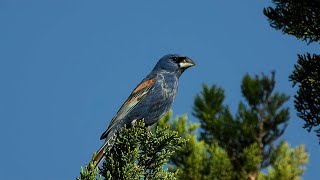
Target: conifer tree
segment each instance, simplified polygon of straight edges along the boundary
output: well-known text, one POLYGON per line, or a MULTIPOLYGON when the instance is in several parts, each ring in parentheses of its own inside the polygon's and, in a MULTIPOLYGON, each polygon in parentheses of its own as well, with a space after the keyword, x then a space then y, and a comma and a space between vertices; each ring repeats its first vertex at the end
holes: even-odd
POLYGON ((303 145, 301 145, 291 150, 289 144, 283 141, 282 141, 280 145, 275 149, 274 153, 271 158, 272 160, 271 166, 269 166, 267 174, 261 172, 258 179, 261 180, 286 180, 291 179, 296 180, 300 180, 303 173, 304 173, 305 169, 304 165, 308 162, 308 157, 309 157, 305 150, 303 145))
POLYGON ((151 127, 146 127, 142 121, 130 128, 122 128, 113 147, 105 156, 105 160, 99 173, 101 176, 97 178, 97 171, 94 167, 93 163, 86 165, 85 170, 81 169, 80 176, 77 180, 95 180, 96 178, 110 180, 129 180, 152 179, 175 179, 175 173, 167 171, 164 166, 170 156, 186 142, 183 139, 179 137, 177 133, 173 131, 169 131, 165 128, 157 128, 152 133, 151 127))
POLYGON ((172 130, 178 132, 178 135, 183 138, 187 141, 185 145, 181 148, 176 151, 169 159, 169 170, 177 173, 176 175, 177 179, 189 180, 190 179, 195 180, 199 179, 203 180, 222 179, 230 179, 233 175, 232 166, 230 161, 226 153, 216 144, 210 146, 202 140, 198 140, 197 133, 196 133, 200 126, 200 124, 196 123, 187 123, 187 116, 183 115, 174 119, 172 117, 172 110, 167 115, 162 118, 156 125, 156 127, 164 128, 168 127, 172 130))
POLYGON ((196 96, 194 108, 194 114, 200 121, 205 133, 201 133, 201 139, 205 140, 207 144, 217 143, 225 150, 233 165, 234 169, 240 177, 246 177, 250 176, 254 179, 258 174, 260 169, 270 165, 270 159, 273 149, 274 141, 282 135, 287 125, 289 118, 289 112, 288 108, 282 108, 283 104, 288 100, 288 96, 282 93, 274 92, 275 82, 274 72, 270 78, 265 75, 252 77, 248 75, 244 76, 241 87, 245 102, 240 102, 237 115, 232 118, 227 106, 223 105, 224 95, 223 90, 216 86, 209 87, 204 85, 202 94, 196 96), (257 156, 251 156, 250 152, 255 152, 257 156), (249 163, 253 163, 251 166, 245 166, 249 163), (263 159, 259 164, 259 157, 263 159))
MULTIPOLYGON (((293 35, 298 39, 307 42, 308 44, 313 43, 318 43, 320 40, 320 0, 272 0, 274 6, 265 8, 263 12, 269 20, 271 27, 281 31, 285 34, 293 35)), ((305 121, 304 127, 309 131, 315 127, 319 127, 316 131, 320 139, 320 72, 320 55, 307 53, 303 55, 298 55, 298 61, 294 68, 294 70, 290 77, 290 82, 291 80, 294 86, 298 85, 298 91, 295 97, 295 107, 297 111, 297 115, 305 121)))
POLYGON ((179 169, 177 175, 178 179, 188 180, 205 179, 257 179, 283 177, 294 177, 299 178, 303 172, 303 165, 307 163, 307 155, 304 149, 298 146, 297 151, 281 144, 277 146, 275 142, 283 133, 287 125, 289 118, 288 108, 283 107, 284 103, 289 99, 284 93, 274 92, 275 82, 274 72, 270 77, 265 75, 252 77, 248 75, 244 76, 241 87, 244 101, 239 103, 239 108, 236 115, 232 116, 227 106, 223 104, 224 98, 224 91, 216 85, 209 87, 205 84, 201 93, 196 96, 193 115, 198 118, 200 125, 192 123, 187 124, 186 116, 179 117, 170 123, 170 113, 157 124, 161 127, 170 126, 170 129, 178 132, 180 136, 187 140, 187 144, 177 151, 170 159, 169 163, 173 170, 179 169), (297 153, 290 154, 291 161, 284 162, 285 157, 293 151, 297 153), (270 168, 269 173, 260 175, 263 168, 270 168), (196 129, 200 130, 200 138, 197 139, 196 129), (290 172, 285 170, 290 168, 290 172))
POLYGON ((184 115, 173 119, 171 111, 165 116, 153 127, 147 127, 141 122, 130 128, 123 128, 119 134, 114 146, 105 157, 105 161, 99 171, 100 176, 96 176, 98 172, 91 163, 81 170, 79 180, 112 179, 170 179, 193 180, 221 180, 256 179, 267 180, 288 179, 300 179, 305 169, 304 165, 308 162, 308 155, 302 145, 293 149, 284 141, 278 145, 274 143, 283 133, 289 118, 288 109, 283 106, 289 97, 282 93, 274 92, 275 82, 273 72, 271 77, 265 76, 244 76, 242 83, 242 93, 245 101, 239 103, 239 109, 235 116, 231 114, 227 106, 223 104, 224 93, 221 87, 203 85, 203 91, 196 96, 193 114, 197 117, 200 123, 187 122, 188 116, 184 115), (268 173, 262 172, 263 168, 268 168, 268 173), (196 135, 199 129, 200 137, 196 135))

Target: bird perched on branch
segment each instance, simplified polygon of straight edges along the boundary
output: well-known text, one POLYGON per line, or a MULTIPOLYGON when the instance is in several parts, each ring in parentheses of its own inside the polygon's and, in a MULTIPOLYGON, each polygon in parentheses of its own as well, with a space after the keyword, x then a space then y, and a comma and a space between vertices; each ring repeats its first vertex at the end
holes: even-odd
POLYGON ((158 121, 163 115, 165 115, 170 108, 175 98, 178 86, 178 80, 182 73, 188 68, 196 64, 188 57, 174 54, 169 54, 162 57, 155 66, 153 70, 140 82, 127 99, 113 118, 106 131, 100 137, 101 140, 105 139, 105 142, 98 151, 94 159, 95 167, 97 167, 104 156, 112 147, 116 138, 117 132, 125 125, 132 125, 137 120, 143 119, 146 125, 151 125, 158 121))

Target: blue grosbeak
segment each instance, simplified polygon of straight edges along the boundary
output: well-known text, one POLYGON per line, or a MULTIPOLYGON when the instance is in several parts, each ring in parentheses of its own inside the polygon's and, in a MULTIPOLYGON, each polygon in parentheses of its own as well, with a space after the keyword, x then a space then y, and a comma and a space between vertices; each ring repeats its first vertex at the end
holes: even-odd
POLYGON ((170 108, 175 98, 178 86, 178 80, 182 73, 188 68, 195 65, 195 64, 190 58, 174 54, 169 54, 162 57, 151 72, 140 82, 127 99, 113 118, 106 131, 100 137, 101 140, 105 139, 105 143, 103 145, 98 151, 94 161, 97 168, 104 155, 107 152, 112 148, 118 131, 125 125, 131 125, 137 120, 143 119, 146 125, 151 125, 158 121, 170 108))

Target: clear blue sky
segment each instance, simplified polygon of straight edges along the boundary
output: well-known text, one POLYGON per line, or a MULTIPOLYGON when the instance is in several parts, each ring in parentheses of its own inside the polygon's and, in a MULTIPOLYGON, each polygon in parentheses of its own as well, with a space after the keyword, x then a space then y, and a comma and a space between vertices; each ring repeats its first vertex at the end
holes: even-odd
MULTIPOLYGON (((73 179, 79 175, 79 168, 89 161, 93 152, 103 143, 98 139, 113 116, 135 86, 153 67, 159 58, 165 54, 174 52, 189 56, 197 62, 197 66, 187 71, 181 78, 178 95, 173 106, 175 116, 188 113, 190 120, 197 121, 190 115, 195 94, 200 92, 202 83, 218 84, 226 90, 226 102, 235 113, 240 97, 240 81, 245 73, 254 74, 276 70, 276 90, 293 96, 295 92, 287 78, 293 69, 297 53, 316 52, 316 46, 308 46, 304 43, 271 28, 262 13, 262 8, 270 4, 271 0, 265 1, 203 1, 199 2, 183 1, 131 1, 123 2, 103 0, 56 0, 52 1, 42 0, 0 0, 0 118, 1 122, 0 131, 1 144, 0 153, 0 179, 52 180, 63 179, 73 179)), ((291 110, 291 119, 287 130, 281 139, 285 139, 294 147, 300 144, 305 144, 311 156, 304 178, 312 180, 319 176, 320 158, 320 147, 315 134, 302 129, 303 122, 296 117, 293 105, 293 97, 287 105, 291 110)))

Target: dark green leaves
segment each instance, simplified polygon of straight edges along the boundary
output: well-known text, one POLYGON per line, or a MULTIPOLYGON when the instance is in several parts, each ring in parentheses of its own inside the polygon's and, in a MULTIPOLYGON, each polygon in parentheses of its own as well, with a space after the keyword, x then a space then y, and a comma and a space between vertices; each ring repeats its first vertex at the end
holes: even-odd
POLYGON ((267 16, 271 26, 272 27, 283 32, 283 33, 292 35, 300 39, 309 43, 316 42, 320 40, 320 25, 319 27, 320 21, 320 2, 316 0, 274 0, 272 1, 275 5, 275 7, 268 7, 264 9, 263 13, 267 16))
MULTIPOLYGON (((309 54, 305 55, 298 55, 298 63, 295 67, 294 71, 290 77, 290 79, 293 83, 294 87, 297 84, 299 88, 296 96, 295 94, 295 107, 298 112, 298 116, 304 120, 305 124, 304 128, 305 128, 309 131, 314 127, 319 126, 320 122, 320 55, 312 55, 309 54)), ((320 129, 317 130, 319 138, 320 136, 320 129)))
POLYGON ((144 126, 143 122, 139 122, 134 127, 122 129, 118 136, 114 146, 109 153, 106 154, 106 160, 103 164, 103 168, 101 170, 101 174, 107 179, 174 179, 174 173, 168 172, 167 170, 163 170, 165 164, 170 156, 179 148, 184 144, 184 140, 178 137, 177 132, 169 131, 167 129, 157 128, 153 134, 150 128, 144 126))
POLYGON ((253 76, 245 75, 242 81, 241 89, 244 98, 244 102, 240 102, 237 114, 233 118, 227 106, 223 104, 224 97, 224 92, 220 87, 214 86, 209 87, 206 85, 203 86, 203 90, 195 99, 193 114, 199 119, 201 126, 201 140, 203 140, 209 145, 218 144, 227 154, 232 164, 234 173, 236 171, 236 178, 240 179, 247 176, 256 176, 260 169, 270 165, 270 159, 273 152, 273 144, 283 133, 286 128, 289 117, 289 112, 288 108, 283 107, 284 103, 290 98, 282 93, 274 92, 275 82, 275 73, 271 72, 271 78, 263 74, 260 76, 253 76))
MULTIPOLYGON (((162 128, 156 128, 152 133, 151 127, 146 127, 142 121, 138 121, 133 127, 127 128, 122 128, 111 151, 106 154, 105 157, 102 168, 100 168, 100 173, 104 179, 111 180, 115 179, 118 180, 130 180, 153 179, 162 179, 166 180, 175 179, 175 173, 164 169, 164 166, 171 155, 185 144, 185 140, 179 137, 177 132, 171 131, 164 127, 162 128)), ((96 180, 97 173, 98 169, 94 169, 94 165, 91 163, 85 167, 85 170, 81 169, 80 176, 77 180, 96 180)), ((97 178, 100 180, 101 176, 97 178)))
MULTIPOLYGON (((285 34, 289 34, 295 36, 297 39, 305 41, 309 44, 313 42, 319 42, 320 38, 320 0, 273 0, 274 6, 276 7, 269 7, 264 9, 264 14, 268 17, 271 27, 281 31, 285 34)), ((320 85, 320 80, 319 76, 320 68, 320 56, 315 54, 311 56, 308 52, 306 55, 298 55, 298 62, 295 66, 295 68, 290 78, 294 85, 298 84, 299 89, 295 97, 295 107, 298 113, 298 116, 305 121, 305 127, 309 132, 314 126, 318 126, 320 122, 320 97, 319 93, 320 85)), ((320 137, 320 129, 316 130, 318 136, 320 137)))

